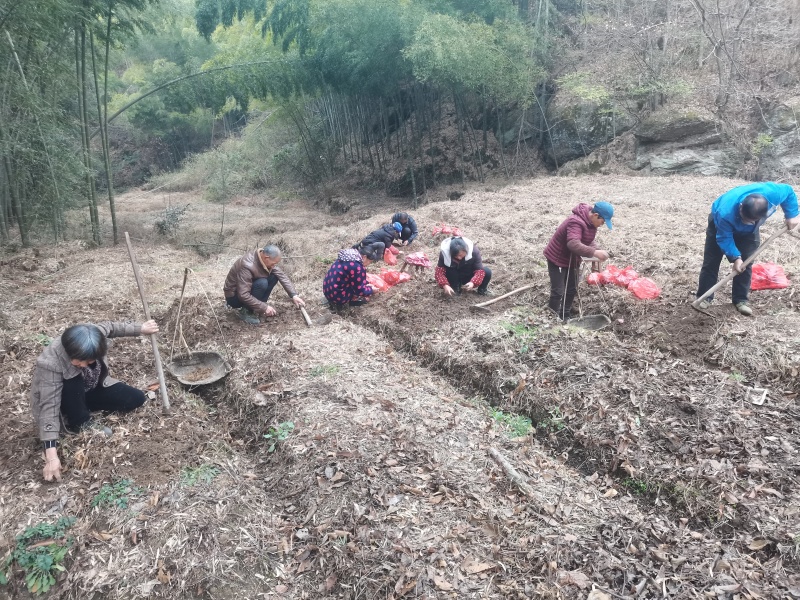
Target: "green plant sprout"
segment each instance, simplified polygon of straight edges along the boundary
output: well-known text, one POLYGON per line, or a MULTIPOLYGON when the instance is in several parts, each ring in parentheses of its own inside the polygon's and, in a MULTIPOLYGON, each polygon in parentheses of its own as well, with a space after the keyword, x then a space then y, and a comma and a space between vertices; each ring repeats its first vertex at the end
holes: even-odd
POLYGON ((66 532, 76 521, 75 517, 61 517, 55 524, 43 523, 26 528, 24 532, 16 537, 16 544, 13 550, 0 564, 0 585, 6 585, 11 575, 11 568, 14 563, 24 571, 27 590, 35 594, 45 594, 56 582, 54 574, 58 572, 64 572, 65 568, 62 563, 74 541, 72 537, 66 537, 66 532))
POLYGON ((140 495, 142 490, 138 487, 133 485, 133 482, 127 479, 122 479, 112 484, 104 484, 91 501, 91 507, 116 507, 122 509, 126 509, 131 498, 140 495))
POLYGON ((547 409, 549 416, 538 422, 538 427, 554 432, 559 432, 564 430, 566 426, 565 420, 558 406, 554 406, 547 409))
POLYGON ((193 486, 200 482, 207 484, 211 482, 220 473, 219 469, 210 464, 202 464, 196 467, 185 467, 181 472, 181 484, 188 487, 193 486))
POLYGON ((287 421, 270 428, 268 433, 264 434, 264 438, 271 441, 268 452, 272 453, 280 443, 286 440, 291 434, 295 427, 294 423, 290 421, 287 421))
POLYGON ((532 423, 529 418, 511 413, 505 413, 497 409, 490 409, 490 414, 495 421, 502 424, 508 428, 510 437, 521 437, 527 435, 532 428, 532 423))

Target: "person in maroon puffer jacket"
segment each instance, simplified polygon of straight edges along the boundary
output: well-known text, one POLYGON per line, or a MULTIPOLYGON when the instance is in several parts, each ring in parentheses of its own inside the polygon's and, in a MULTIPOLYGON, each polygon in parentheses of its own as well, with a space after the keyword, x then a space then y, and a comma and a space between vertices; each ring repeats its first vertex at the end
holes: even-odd
POLYGON ((552 309, 561 320, 566 320, 570 315, 572 304, 576 293, 581 257, 595 258, 603 262, 609 258, 608 252, 597 248, 594 240, 599 227, 604 223, 611 230, 614 210, 609 202, 598 202, 593 206, 582 203, 573 208, 571 216, 561 223, 545 248, 544 254, 547 259, 551 288, 548 306, 552 309))

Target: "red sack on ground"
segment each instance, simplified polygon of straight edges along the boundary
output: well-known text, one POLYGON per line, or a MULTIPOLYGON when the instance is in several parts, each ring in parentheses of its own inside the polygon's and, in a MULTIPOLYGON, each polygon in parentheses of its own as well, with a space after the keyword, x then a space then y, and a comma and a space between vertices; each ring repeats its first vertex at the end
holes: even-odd
POLYGON ((627 289, 631 291, 638 299, 654 299, 659 297, 661 291, 657 284, 652 280, 644 276, 633 281, 629 284, 627 289))
POLYGON ((429 269, 432 265, 426 254, 423 252, 415 252, 410 254, 406 255, 405 262, 417 266, 421 266, 429 269))
POLYGON ((393 245, 387 248, 392 254, 397 255, 401 252, 400 251, 399 248, 393 245))
POLYGON ((448 225, 440 222, 440 226, 434 226, 432 235, 435 236, 439 234, 457 236, 462 236, 462 233, 460 229, 454 226, 448 225))
POLYGON ((627 287, 633 282, 639 278, 639 274, 636 272, 632 266, 626 266, 618 275, 615 284, 623 287, 627 287))
POLYGON ((390 248, 386 248, 384 254, 384 262, 388 265, 392 265, 392 266, 397 264, 397 259, 395 253, 392 252, 390 248))
POLYGON ((390 286, 381 276, 370 273, 367 273, 366 278, 367 278, 367 282, 375 288, 375 291, 384 292, 388 290, 390 286))
POLYGON ((613 265, 608 265, 600 274, 600 284, 608 284, 610 283, 620 285, 616 282, 618 281, 618 277, 621 271, 619 268, 613 265))
POLYGON ((587 276, 586 280, 588 285, 600 285, 604 283, 602 280, 602 273, 598 272, 590 272, 587 276))
POLYGON ((382 269, 381 273, 381 277, 389 286, 393 286, 401 283, 406 282, 411 280, 411 275, 407 273, 393 270, 382 269))
POLYGON ((774 263, 755 263, 752 268, 751 290, 783 289, 789 286, 790 282, 786 276, 782 266, 774 263))

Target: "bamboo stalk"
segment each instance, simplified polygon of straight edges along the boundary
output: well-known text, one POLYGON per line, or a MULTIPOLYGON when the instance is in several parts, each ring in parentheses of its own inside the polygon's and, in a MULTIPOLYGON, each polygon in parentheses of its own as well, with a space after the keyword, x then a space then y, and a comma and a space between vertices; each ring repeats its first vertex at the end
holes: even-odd
MULTIPOLYGON (((156 337, 156 334, 151 334, 150 337, 153 350, 155 365, 159 381, 160 392, 161 396, 162 410, 164 414, 170 414, 170 407, 164 374, 156 337)), ((127 230, 124 234, 129 255, 138 289, 143 306, 145 317, 148 321, 151 319, 142 279, 132 245, 127 230)))

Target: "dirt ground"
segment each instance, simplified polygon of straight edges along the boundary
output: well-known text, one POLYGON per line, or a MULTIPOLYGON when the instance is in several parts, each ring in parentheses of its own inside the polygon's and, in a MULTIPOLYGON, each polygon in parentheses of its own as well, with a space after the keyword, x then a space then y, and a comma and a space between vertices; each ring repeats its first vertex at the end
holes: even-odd
MULTIPOLYGON (((225 380, 193 388, 167 377, 172 414, 162 415, 157 396, 132 414, 98 417, 115 431, 111 437, 84 434, 63 438, 64 481, 45 484, 27 396, 33 365, 44 344, 73 322, 142 319, 142 310, 125 245, 88 249, 76 242, 0 255, 0 557, 6 556, 24 528, 66 515, 78 518, 69 532, 74 540, 51 598, 593 598, 800 598, 800 540, 797 432, 798 316, 793 288, 751 294, 755 317, 743 318, 730 305, 729 291, 720 293, 708 316, 689 308, 702 258, 705 222, 711 200, 739 181, 716 178, 631 178, 611 177, 542 179, 437 190, 418 208, 387 198, 348 198, 354 207, 344 215, 327 214, 302 197, 237 198, 223 206, 201 202, 198 195, 135 191, 118 199, 120 230, 131 232, 165 362, 181 350, 174 342, 184 269, 191 268, 179 322, 190 349, 218 351, 234 366, 225 380), (328 313, 321 305, 321 279, 337 250, 353 244, 400 208, 411 211, 422 229, 417 248, 436 261, 439 240, 430 233, 439 222, 458 226, 481 247, 497 295, 529 283, 531 290, 494 304, 488 313, 472 313, 473 295, 444 300, 428 271, 324 325, 307 326, 281 289, 273 297, 279 316, 260 326, 247 326, 222 305, 221 286, 230 264, 245 250, 272 241, 284 248, 284 266, 308 304, 312 319, 328 313), (599 232, 598 243, 614 252, 617 267, 630 265, 659 284, 662 297, 644 302, 622 288, 580 286, 582 312, 609 315, 613 326, 598 333, 556 323, 545 307, 549 287, 542 249, 555 228, 577 202, 603 199, 615 204, 614 230, 599 232), (189 205, 171 239, 155 234, 154 223, 171 207, 189 205), (104 485, 124 481, 127 505, 93 506, 104 485), (534 426, 528 431, 513 415, 529 417, 534 426), (505 461, 528 482, 519 486, 505 461)), ((157 380, 148 339, 117 339, 109 353, 113 375, 143 389, 157 380)), ((784 235, 762 258, 783 264, 791 281, 800 275, 798 243, 784 235)), ((27 598, 23 573, 18 568, 0 597, 27 598)), ((781 225, 775 216, 761 231, 764 238, 781 225)))

